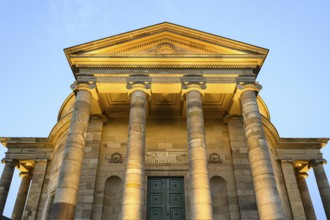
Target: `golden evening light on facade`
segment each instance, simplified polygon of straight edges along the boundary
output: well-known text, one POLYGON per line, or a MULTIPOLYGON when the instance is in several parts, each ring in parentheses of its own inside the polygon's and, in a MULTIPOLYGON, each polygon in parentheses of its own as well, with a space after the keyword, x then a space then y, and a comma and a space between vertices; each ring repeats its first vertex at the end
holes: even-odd
POLYGON ((11 219, 86 219, 160 220, 263 219, 317 219, 305 179, 310 168, 314 170, 325 211, 330 216, 330 188, 323 165, 326 161, 320 151, 328 142, 329 138, 282 138, 270 120, 270 111, 258 93, 263 89, 257 80, 269 51, 263 48, 167 22, 63 49, 75 79, 71 86, 72 92, 63 103, 58 115, 58 119, 48 137, 41 138, 1 137, 0 141, 8 150, 3 161, 5 166, 0 183, 0 209, 3 214, 14 170, 19 169, 22 180, 11 219))

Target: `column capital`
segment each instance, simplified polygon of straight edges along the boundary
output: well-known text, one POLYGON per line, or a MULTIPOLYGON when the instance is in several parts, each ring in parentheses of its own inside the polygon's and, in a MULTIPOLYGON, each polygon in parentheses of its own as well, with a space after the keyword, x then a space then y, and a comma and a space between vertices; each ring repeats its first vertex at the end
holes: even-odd
POLYGON ((78 90, 83 90, 90 91, 90 90, 95 88, 96 86, 97 85, 93 82, 79 82, 75 81, 74 83, 70 85, 70 88, 75 92, 80 91, 78 90))
POLYGON ((2 164, 12 164, 15 168, 17 166, 19 169, 19 161, 15 159, 13 159, 3 158, 1 161, 2 164))
POLYGON ((237 85, 237 90, 242 93, 242 92, 249 91, 254 91, 259 92, 262 88, 262 87, 259 83, 255 82, 256 83, 241 83, 237 85))
POLYGON ((149 96, 151 96, 151 83, 149 82, 128 82, 126 86, 128 93, 128 94, 130 97, 133 92, 138 90, 143 92, 147 94, 149 96))
POLYGON ((255 82, 256 83, 241 83, 237 84, 236 89, 237 87, 236 92, 233 97, 234 102, 235 101, 239 101, 240 98, 243 93, 247 91, 253 91, 257 93, 262 89, 262 87, 259 83, 255 82))
POLYGON ((197 91, 203 95, 204 95, 204 91, 207 87, 205 82, 182 82, 182 90, 181 95, 184 96, 185 96, 185 94, 191 91, 197 91))
POLYGON ((325 165, 326 163, 327 165, 327 161, 324 159, 312 159, 314 160, 310 160, 308 164, 308 168, 313 167, 319 164, 325 165))

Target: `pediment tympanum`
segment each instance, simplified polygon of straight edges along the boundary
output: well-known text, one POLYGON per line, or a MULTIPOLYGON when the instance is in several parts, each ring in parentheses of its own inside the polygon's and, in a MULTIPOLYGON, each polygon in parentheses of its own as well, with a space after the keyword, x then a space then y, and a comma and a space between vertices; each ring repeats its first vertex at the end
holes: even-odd
POLYGON ((260 68, 269 50, 258 47, 210 34, 166 22, 141 29, 110 37, 65 49, 65 52, 71 67, 116 68, 195 68, 260 68))
POLYGON ((190 38, 177 35, 178 34, 169 33, 165 31, 164 33, 158 34, 141 39, 137 40, 133 40, 130 42, 124 43, 120 45, 116 45, 94 50, 90 51, 76 53, 83 56, 84 55, 110 56, 133 55, 147 55, 151 56, 160 55, 198 55, 202 54, 207 55, 239 55, 248 54, 248 51, 242 51, 215 45, 195 40, 195 42, 190 38))

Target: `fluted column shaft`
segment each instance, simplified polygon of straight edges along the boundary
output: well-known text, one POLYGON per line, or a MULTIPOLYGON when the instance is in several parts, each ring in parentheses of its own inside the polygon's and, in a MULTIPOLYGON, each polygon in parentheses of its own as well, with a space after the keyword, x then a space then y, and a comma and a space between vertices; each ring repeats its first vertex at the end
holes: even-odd
POLYGON ((122 206, 122 220, 140 220, 144 219, 144 196, 145 190, 144 186, 145 178, 145 147, 146 113, 146 93, 140 90, 136 90, 131 93, 130 114, 129 118, 128 139, 126 158, 126 168, 124 184, 124 188, 122 206))
POLYGON ((326 212, 327 219, 330 219, 330 190, 329 183, 327 178, 326 173, 323 166, 323 160, 322 162, 318 162, 312 161, 311 163, 313 167, 313 169, 318 187, 321 198, 324 208, 325 214, 326 212))
POLYGON ((2 216, 3 214, 3 212, 5 207, 8 194, 10 188, 13 175, 14 171, 16 165, 18 165, 18 161, 16 160, 3 160, 2 162, 6 163, 5 164, 1 178, 0 183, 0 212, 2 216))
POLYGON ((259 214, 259 218, 265 220, 269 219, 274 220, 284 219, 283 210, 282 212, 281 202, 276 184, 269 151, 262 123, 262 121, 257 102, 256 95, 256 90, 244 89, 240 98, 243 117, 244 118, 245 134, 247 140, 248 146, 249 161, 252 173, 254 187, 256 195, 258 210, 259 214))
POLYGON ((201 93, 197 90, 191 90, 185 94, 186 98, 187 108, 187 126, 188 134, 189 176, 191 189, 190 193, 191 219, 194 220, 209 220, 213 219, 212 208, 212 202, 209 181, 207 161, 206 144, 204 126, 203 111, 202 106, 201 93))
POLYGON ((25 173, 20 173, 20 177, 22 178, 18 193, 16 199, 12 214, 12 220, 21 220, 23 215, 24 208, 26 201, 30 185, 32 175, 28 172, 23 172, 25 173))
POLYGON ((304 210, 306 217, 307 220, 315 220, 317 219, 315 213, 315 211, 313 205, 308 188, 306 181, 307 173, 305 174, 299 174, 297 178, 297 182, 300 193, 301 199, 303 204, 304 210))
POLYGON ((63 159, 59 176, 58 185, 55 194, 54 203, 51 210, 51 219, 61 219, 69 220, 74 219, 75 210, 81 170, 83 159, 85 143, 85 137, 89 121, 92 96, 90 89, 90 85, 86 84, 78 84, 76 90, 76 98, 73 109, 71 122, 67 138, 63 159))

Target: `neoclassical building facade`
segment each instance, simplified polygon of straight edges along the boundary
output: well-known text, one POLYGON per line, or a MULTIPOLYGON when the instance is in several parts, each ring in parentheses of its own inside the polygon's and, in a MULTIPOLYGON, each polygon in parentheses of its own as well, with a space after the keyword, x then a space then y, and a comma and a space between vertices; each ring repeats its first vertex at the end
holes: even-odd
POLYGON ((308 170, 313 168, 325 211, 330 219, 330 189, 323 165, 325 161, 320 150, 328 143, 328 138, 281 138, 270 120, 270 115, 266 105, 258 93, 262 86, 255 81, 268 53, 266 49, 166 22, 68 48, 64 50, 75 79, 71 87, 73 91, 64 102, 58 114, 58 121, 47 138, 22 138, 2 137, 0 141, 8 150, 2 161, 5 165, 0 182, 0 211, 3 212, 14 170, 19 168, 21 183, 11 219, 86 219, 160 220, 277 219, 317 219, 305 180, 308 170))

